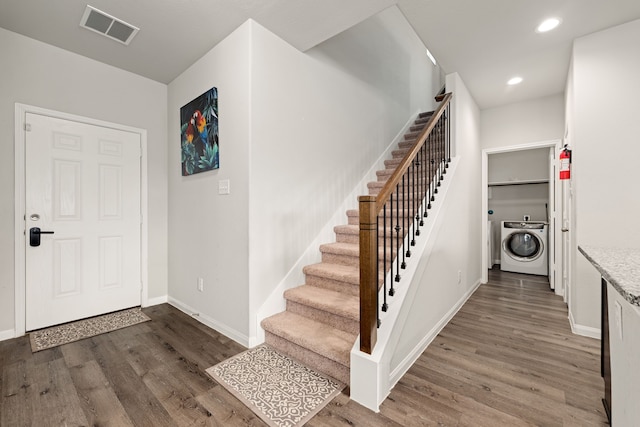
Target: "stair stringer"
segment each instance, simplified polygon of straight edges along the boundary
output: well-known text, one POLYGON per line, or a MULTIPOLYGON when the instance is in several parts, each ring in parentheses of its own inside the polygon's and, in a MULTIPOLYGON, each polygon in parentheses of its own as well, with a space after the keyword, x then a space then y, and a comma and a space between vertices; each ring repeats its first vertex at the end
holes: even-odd
POLYGON ((404 136, 409 130, 422 110, 418 110, 405 124, 395 136, 387 148, 374 163, 362 179, 347 196, 305 251, 262 304, 251 321, 255 324, 255 335, 249 336, 249 348, 259 345, 265 341, 265 330, 260 326, 261 320, 286 310, 286 301, 284 297, 284 291, 299 286, 305 282, 304 267, 320 262, 321 254, 318 249, 321 245, 335 240, 335 232, 333 228, 337 225, 344 224, 345 212, 351 209, 358 209, 358 196, 369 193, 367 183, 377 180, 376 171, 386 168, 384 162, 392 157, 392 151, 397 149, 398 143, 404 140, 404 136))
MULTIPOLYGON (((359 336, 351 350, 350 363, 350 398, 371 410, 378 412, 380 404, 384 401, 395 384, 444 326, 462 304, 460 302, 450 310, 449 314, 434 326, 427 336, 422 338, 416 345, 414 351, 409 360, 391 373, 390 363, 398 344, 399 332, 404 328, 408 312, 407 303, 411 303, 419 287, 414 280, 417 274, 422 272, 427 264, 438 239, 438 234, 446 212, 448 191, 454 180, 460 158, 456 157, 451 162, 429 214, 420 230, 421 235, 416 240, 416 246, 411 248, 412 255, 407 264, 407 268, 401 271, 402 277, 401 281, 394 285, 396 295, 387 298, 388 308, 387 312, 380 312, 381 325, 377 335, 377 342, 371 355, 361 352, 359 336)), ((476 286, 462 298, 462 303, 472 294, 476 286)))

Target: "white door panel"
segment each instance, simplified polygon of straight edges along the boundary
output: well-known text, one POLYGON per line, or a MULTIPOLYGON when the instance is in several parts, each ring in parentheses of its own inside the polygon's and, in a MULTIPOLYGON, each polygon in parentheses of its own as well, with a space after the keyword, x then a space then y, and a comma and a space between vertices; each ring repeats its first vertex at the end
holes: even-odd
POLYGON ((141 271, 140 264, 140 134, 27 113, 25 187, 26 221, 26 329, 31 330, 118 310, 140 304, 141 271), (41 246, 31 246, 29 232, 32 227, 38 227, 43 231, 53 231, 55 234, 41 234, 41 246))

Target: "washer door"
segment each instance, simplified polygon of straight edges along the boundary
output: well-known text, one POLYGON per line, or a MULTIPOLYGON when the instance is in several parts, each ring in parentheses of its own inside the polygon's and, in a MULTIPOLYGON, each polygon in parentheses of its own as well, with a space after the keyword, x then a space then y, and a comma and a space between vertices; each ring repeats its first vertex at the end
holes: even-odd
POLYGON ((505 238, 503 242, 503 246, 504 252, 517 261, 529 262, 538 259, 542 254, 544 249, 542 240, 537 235, 527 231, 523 230, 512 233, 505 238))

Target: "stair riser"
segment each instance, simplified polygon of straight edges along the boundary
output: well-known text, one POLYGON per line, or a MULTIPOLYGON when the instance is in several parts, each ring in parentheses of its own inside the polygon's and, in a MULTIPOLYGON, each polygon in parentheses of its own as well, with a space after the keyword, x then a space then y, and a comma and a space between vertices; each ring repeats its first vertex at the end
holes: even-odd
MULTIPOLYGON (((355 216, 349 216, 348 219, 348 224, 351 225, 359 225, 359 217, 355 216)), ((401 216, 400 219, 401 227, 403 222, 411 222, 411 220, 415 218, 413 214, 411 216, 407 217, 406 217, 401 216), (402 220, 404 217, 405 221, 402 220)), ((392 223, 395 227, 395 222, 391 222, 393 217, 394 221, 396 216, 392 217, 388 215, 387 218, 387 226, 391 225, 392 223)), ((380 225, 383 225, 383 217, 379 216, 380 221, 380 225)))
MULTIPOLYGON (((410 174, 409 177, 404 179, 404 184, 405 188, 409 188, 414 185, 421 185, 428 184, 432 181, 428 178, 424 179, 424 171, 420 170, 420 177, 417 179, 415 179, 414 174, 410 174)), ((390 173, 386 173, 383 171, 377 174, 377 182, 381 182, 385 183, 391 178, 392 174, 390 173)), ((399 184, 400 184, 401 188, 403 184, 402 179, 399 184)))
MULTIPOLYGON (((340 254, 328 253, 322 253, 322 262, 330 263, 348 266, 354 266, 359 267, 360 263, 359 257, 340 254)), ((387 267, 385 271, 389 269, 391 265, 392 259, 391 251, 387 251, 387 267)), ((383 256, 381 252, 379 264, 379 268, 383 268, 384 264, 382 260, 383 256)), ((395 259, 395 256, 392 257, 395 259)))
MULTIPOLYGON (((384 185, 379 185, 381 183, 377 181, 369 184, 368 187, 369 191, 369 195, 378 195, 382 189, 384 185), (373 185, 377 183, 378 185, 373 185)), ((405 200, 405 202, 408 200, 413 201, 414 197, 414 193, 412 192, 406 193, 402 191, 399 195, 394 193, 394 201, 398 196, 400 197, 400 201, 405 200)), ((422 195, 421 199, 425 196, 422 195)))
POLYGON ((350 376, 349 367, 322 356, 316 353, 282 338, 266 330, 265 337, 266 343, 282 353, 309 366, 311 366, 316 370, 337 380, 345 384, 350 384, 350 376))
MULTIPOLYGON (((393 149, 391 153, 392 155, 392 159, 399 159, 397 160, 403 159, 406 154, 411 150, 411 146, 406 148, 399 148, 394 150, 393 149)), ((443 159, 446 155, 442 150, 432 150, 431 152, 431 156, 429 157, 436 159, 436 161, 443 159)))
MULTIPOLYGON (((376 171, 376 176, 383 175, 387 175, 391 176, 395 172, 398 167, 399 163, 402 161, 403 157, 399 157, 395 159, 397 160, 397 164, 386 167, 382 169, 376 171)), ((435 171, 435 170, 444 165, 442 161, 436 160, 434 163, 426 162, 418 166, 421 172, 424 168, 424 166, 431 166, 431 170, 435 171)), ((413 171, 414 175, 416 167, 410 167, 410 169, 403 172, 411 174, 413 171)))
POLYGON ((354 284, 334 279, 321 276, 311 275, 307 274, 306 277, 305 284, 312 286, 316 286, 321 288, 344 293, 355 296, 359 296, 359 284, 354 284))
MULTIPOLYGON (((359 234, 354 234, 340 233, 336 235, 336 241, 340 243, 344 243, 359 244, 359 234)), ((391 235, 387 235, 386 242, 383 236, 379 233, 378 242, 379 246, 387 245, 388 246, 395 250, 397 245, 397 237, 395 231, 391 235)), ((403 240, 406 235, 406 232, 403 236, 402 233, 399 238, 400 241, 399 244, 401 248, 403 244, 403 240)))
POLYGON ((357 334, 359 333, 359 322, 352 319, 345 318, 345 317, 330 313, 326 311, 309 306, 301 303, 288 300, 287 303, 287 311, 327 324, 333 327, 350 333, 357 334))

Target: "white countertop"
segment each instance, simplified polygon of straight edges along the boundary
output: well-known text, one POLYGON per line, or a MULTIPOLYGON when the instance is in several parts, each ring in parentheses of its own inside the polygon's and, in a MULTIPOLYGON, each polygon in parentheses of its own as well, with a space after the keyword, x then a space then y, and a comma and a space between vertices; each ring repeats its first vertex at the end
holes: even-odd
POLYGON ((579 246, 578 249, 596 268, 607 281, 630 303, 636 306, 640 306, 640 249, 620 248, 606 248, 590 246, 579 246))

